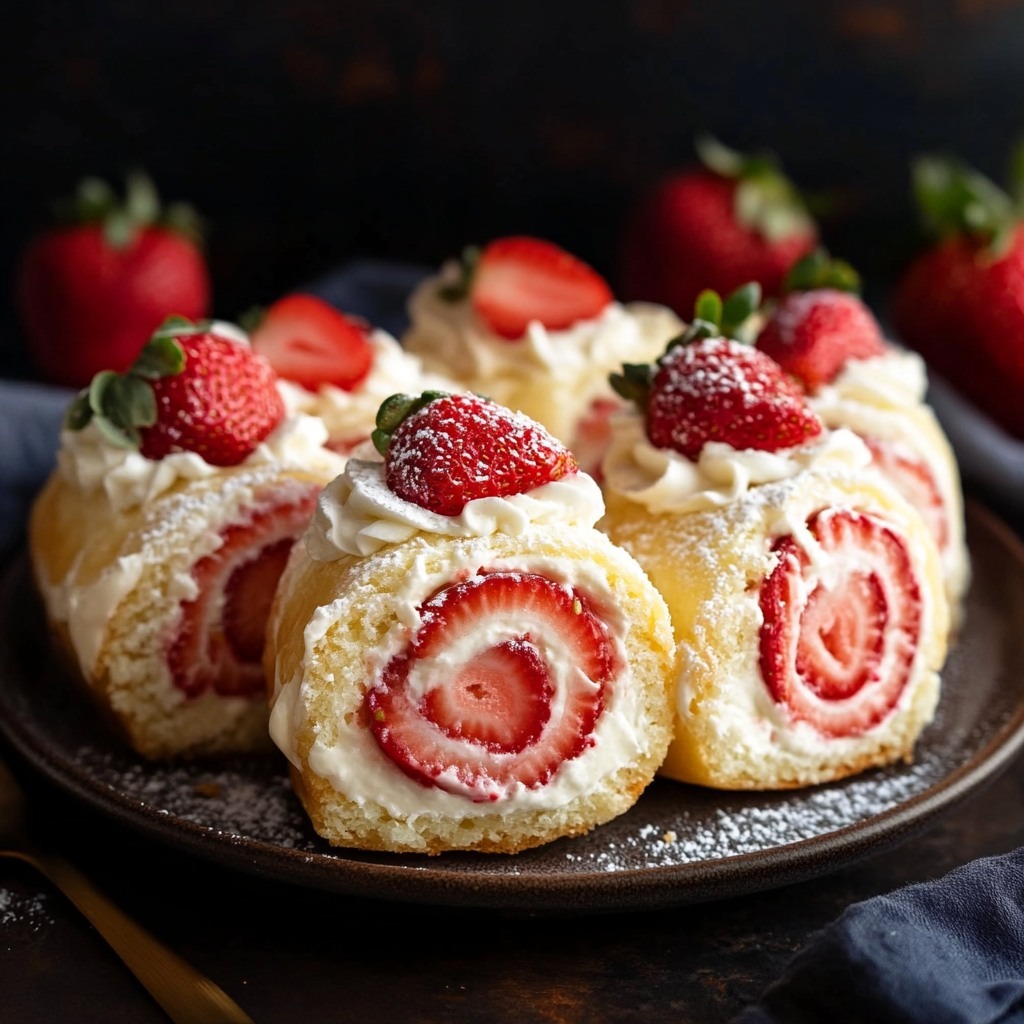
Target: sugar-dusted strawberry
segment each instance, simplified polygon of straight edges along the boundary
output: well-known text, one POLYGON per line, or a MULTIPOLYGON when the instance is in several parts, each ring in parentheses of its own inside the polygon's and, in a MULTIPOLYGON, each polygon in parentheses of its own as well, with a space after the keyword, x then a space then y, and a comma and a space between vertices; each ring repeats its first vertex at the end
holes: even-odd
POLYGON ((708 287, 724 296, 750 280, 758 282, 767 296, 778 295, 788 268, 817 245, 817 228, 799 194, 770 155, 743 156, 710 139, 700 139, 697 148, 703 166, 671 174, 655 186, 628 216, 621 261, 621 292, 627 299, 643 299, 661 303, 687 317, 700 291, 708 287))
POLYGON ((830 259, 822 250, 817 250, 794 265, 787 277, 784 287, 786 294, 774 309, 756 341, 757 347, 769 355, 811 392, 832 381, 850 359, 865 359, 884 354, 887 347, 877 319, 856 293, 859 289, 859 278, 848 264, 830 259))
MULTIPOLYGON (((1011 435, 1024 439, 1024 404, 1019 400, 1024 386, 1024 221, 1020 203, 987 178, 953 158, 923 157, 914 163, 915 196, 925 224, 936 239, 911 262, 894 290, 891 313, 898 336, 923 355, 932 368, 1011 435)), ((1016 165, 1019 179, 1024 162, 1018 159, 1016 165)), ((1023 192, 1021 180, 1014 187, 1018 196, 1023 192)))
POLYGON ((501 497, 523 493, 578 471, 574 456, 536 422, 476 394, 427 391, 418 396, 396 395, 384 401, 378 413, 373 442, 384 456, 386 484, 401 498, 443 515, 458 516, 468 501, 488 497, 501 497))
POLYGON ((406 648, 392 659, 365 699, 368 722, 380 747, 405 773, 423 783, 482 802, 496 800, 512 787, 540 788, 565 764, 593 745, 593 732, 605 704, 606 691, 618 667, 604 624, 583 593, 537 574, 504 570, 480 573, 442 589, 420 608, 421 624, 406 648), (450 666, 451 651, 468 652, 464 662, 450 666), (549 661, 548 651, 562 652, 557 661, 549 661), (483 646, 476 638, 489 638, 483 646))
POLYGON ((136 173, 129 176, 123 205, 105 183, 92 178, 82 182, 67 222, 32 239, 22 257, 17 280, 17 301, 36 369, 45 380, 62 385, 83 386, 102 369, 126 370, 148 337, 169 315, 178 314, 197 320, 209 314, 210 284, 206 261, 198 242, 198 219, 189 208, 177 203, 163 212, 151 180, 136 173))
POLYGON ((277 300, 263 312, 250 337, 253 349, 265 357, 280 377, 313 391, 325 384, 349 391, 355 389, 366 377, 374 363, 367 323, 345 315, 333 306, 312 294, 295 293, 277 300))
POLYGON ((445 288, 440 294, 452 302, 468 298, 477 316, 495 334, 511 342, 522 338, 531 322, 536 321, 549 330, 562 330, 579 321, 597 317, 613 299, 610 287, 600 274, 580 259, 549 241, 529 236, 512 236, 496 239, 480 250, 468 249, 463 257, 463 278, 458 286, 445 288))
POLYGON ((793 719, 805 722, 826 737, 859 736, 885 719, 894 709, 908 681, 922 633, 922 596, 905 541, 883 519, 851 509, 825 509, 812 517, 807 526, 820 549, 812 557, 792 534, 779 538, 773 547, 778 563, 761 587, 760 666, 763 680, 777 703, 784 705, 793 719))
POLYGON ((308 526, 320 487, 296 483, 292 488, 284 489, 274 498, 255 506, 243 519, 229 525, 220 532, 220 547, 194 564, 191 572, 198 596, 182 603, 180 620, 168 642, 167 662, 173 681, 188 697, 198 697, 210 690, 223 696, 256 696, 265 685, 261 662, 266 623, 274 591, 294 540, 308 526))
POLYGON ((138 447, 147 458, 158 459, 175 452, 195 452, 212 465, 227 466, 242 462, 281 421, 285 412, 272 367, 246 344, 179 318, 170 318, 152 337, 124 375, 103 370, 70 406, 65 424, 71 429, 80 429, 92 421, 108 441, 123 448, 138 447))
POLYGON ((611 378, 612 387, 622 396, 635 402, 645 417, 647 437, 657 447, 671 449, 695 461, 708 441, 724 442, 738 449, 773 451, 803 444, 822 433, 822 423, 808 406, 798 388, 768 355, 735 339, 721 336, 724 307, 727 331, 746 321, 743 310, 758 303, 759 289, 739 289, 723 304, 715 293, 703 292, 697 303, 698 313, 685 334, 671 343, 663 356, 653 365, 630 364, 611 378))

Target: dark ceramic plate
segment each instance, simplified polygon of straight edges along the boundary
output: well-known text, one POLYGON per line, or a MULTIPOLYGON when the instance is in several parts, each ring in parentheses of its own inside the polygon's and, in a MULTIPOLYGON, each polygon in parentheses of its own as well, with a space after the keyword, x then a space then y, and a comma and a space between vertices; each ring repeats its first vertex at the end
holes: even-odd
POLYGON ((938 715, 919 741, 915 763, 872 772, 846 781, 789 793, 723 794, 658 779, 627 814, 581 838, 563 840, 514 856, 452 854, 431 858, 333 850, 313 833, 290 789, 281 759, 274 756, 171 765, 142 764, 105 726, 53 658, 24 560, 9 570, 0 599, 4 628, 0 644, 0 730, 34 767, 71 794, 157 840, 241 871, 325 890, 421 903, 542 911, 631 910, 672 906, 736 895, 823 874, 903 840, 955 806, 1008 765, 1024 743, 1024 550, 1003 525, 977 507, 967 517, 974 576, 964 631, 947 664, 938 715))

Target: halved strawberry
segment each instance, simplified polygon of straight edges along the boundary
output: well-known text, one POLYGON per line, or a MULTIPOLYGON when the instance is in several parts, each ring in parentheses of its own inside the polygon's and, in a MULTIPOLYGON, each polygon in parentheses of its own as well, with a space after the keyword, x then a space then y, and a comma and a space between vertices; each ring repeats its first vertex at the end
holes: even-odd
POLYGON ((550 330, 566 329, 578 321, 597 317, 613 299, 611 289, 603 277, 581 260, 552 243, 530 236, 513 236, 493 241, 484 248, 472 276, 470 299, 474 311, 495 334, 510 341, 522 338, 531 321, 537 321, 550 330))
POLYGON ((707 337, 672 345, 653 368, 627 365, 625 376, 612 382, 621 392, 637 399, 645 413, 647 436, 656 447, 674 450, 695 461, 708 441, 724 442, 737 449, 777 450, 802 444, 821 434, 823 426, 800 392, 771 358, 751 346, 724 337, 707 337))
POLYGON ((283 297, 271 305, 250 335, 251 347, 266 358, 279 376, 314 392, 325 384, 351 391, 363 381, 372 367, 373 353, 365 323, 345 315, 328 303, 310 294, 298 293, 283 297))
POLYGON ((273 593, 293 542, 309 523, 320 488, 303 483, 278 500, 267 501, 221 531, 221 547, 196 562, 191 574, 198 588, 198 597, 182 603, 180 619, 168 644, 167 661, 174 683, 189 697, 197 697, 210 690, 222 695, 255 697, 263 691, 264 679, 260 662, 263 648, 263 635, 273 593))
POLYGON ((617 662, 604 623, 584 594, 539 575, 502 570, 485 572, 443 588, 420 608, 421 624, 407 647, 391 660, 364 700, 369 724, 381 749, 402 770, 417 781, 482 802, 496 800, 517 785, 533 789, 544 785, 566 761, 572 760, 594 743, 593 733, 617 671, 617 662))
POLYGON ((921 592, 905 541, 889 524, 870 514, 848 509, 828 508, 812 516, 807 525, 820 547, 813 560, 791 534, 778 539, 773 547, 779 562, 761 587, 760 671, 774 699, 786 707, 792 719, 806 722, 826 737, 859 736, 891 715, 909 679, 922 630, 921 592))
POLYGON ((886 347, 878 321, 859 297, 830 287, 788 294, 780 303, 757 338, 757 347, 769 355, 811 392, 832 381, 850 359, 865 359, 884 354, 886 347))
POLYGON ((381 405, 372 439, 384 458, 386 485, 401 498, 442 515, 458 516, 470 500, 488 497, 501 497, 523 493, 578 471, 575 457, 537 422, 478 395, 426 391, 419 396, 393 395, 381 405))

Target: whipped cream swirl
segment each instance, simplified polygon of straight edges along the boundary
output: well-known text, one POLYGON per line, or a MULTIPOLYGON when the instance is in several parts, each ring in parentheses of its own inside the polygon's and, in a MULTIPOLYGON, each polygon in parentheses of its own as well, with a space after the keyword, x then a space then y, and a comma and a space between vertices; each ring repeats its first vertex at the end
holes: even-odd
POLYGON ((721 442, 707 442, 696 462, 672 450, 655 447, 648 439, 642 417, 630 409, 615 415, 612 420, 613 442, 603 464, 604 482, 607 489, 642 505, 652 513, 701 511, 721 507, 736 501, 752 487, 790 478, 805 470, 861 471, 871 462, 871 454, 864 442, 850 430, 842 429, 825 432, 809 444, 772 452, 749 449, 738 449, 721 442))
POLYGON ((531 528, 555 524, 593 526, 605 512, 601 490, 590 476, 580 471, 521 494, 470 500, 458 516, 441 515, 400 498, 386 485, 383 462, 366 458, 368 446, 363 446, 347 464, 344 472, 324 488, 304 543, 312 560, 331 561, 346 555, 366 556, 389 544, 404 542, 419 533, 456 537, 483 537, 499 532, 519 536, 531 528))
MULTIPOLYGON (((118 511, 147 503, 173 487, 177 482, 203 479, 224 471, 225 467, 214 466, 194 452, 173 453, 157 460, 149 459, 136 450, 121 448, 111 444, 102 436, 92 422, 79 431, 63 430, 57 460, 59 473, 70 484, 87 493, 102 489, 113 509, 118 511)), ((326 477, 341 472, 345 460, 323 447, 328 437, 324 424, 317 418, 302 413, 287 416, 275 429, 240 465, 250 467, 273 464, 319 471, 326 477)))

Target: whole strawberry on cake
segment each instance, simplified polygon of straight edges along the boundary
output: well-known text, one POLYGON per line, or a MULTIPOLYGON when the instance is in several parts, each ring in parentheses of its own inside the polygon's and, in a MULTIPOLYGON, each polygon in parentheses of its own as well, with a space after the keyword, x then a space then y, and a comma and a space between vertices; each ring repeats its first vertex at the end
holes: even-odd
POLYGON ((450 261, 416 289, 409 301, 410 325, 402 340, 405 348, 419 356, 428 370, 454 379, 459 387, 486 394, 499 403, 537 420, 573 452, 588 472, 597 466, 607 440, 607 416, 621 404, 608 385, 608 375, 625 361, 653 360, 683 323, 667 308, 649 303, 617 303, 606 280, 588 264, 547 240, 517 235, 494 240, 481 249, 467 249, 461 261, 450 261))
POLYGON ((963 499, 959 472, 951 446, 926 398, 927 370, 919 354, 899 347, 884 337, 879 321, 859 297, 860 278, 852 267, 818 249, 793 267, 784 284, 784 295, 767 316, 755 343, 800 384, 808 403, 827 427, 846 427, 857 433, 871 449, 873 465, 920 511, 939 549, 954 624, 961 623, 964 598, 970 579, 970 564, 964 536, 963 499))
POLYGON ((604 463, 604 490, 609 512, 599 525, 642 565, 669 605, 677 646, 673 675, 675 734, 662 772, 675 779, 729 789, 776 789, 814 784, 911 757, 916 739, 935 712, 947 640, 948 614, 937 549, 920 515, 879 474, 867 471, 872 457, 866 445, 848 429, 827 430, 796 384, 762 351, 721 335, 710 296, 703 297, 701 317, 651 366, 627 366, 615 383, 638 407, 613 418, 614 443, 604 463))
POLYGON ((753 280, 769 298, 780 294, 785 277, 791 266, 817 246, 818 228, 803 198, 771 153, 742 154, 705 135, 697 140, 698 165, 664 176, 628 215, 622 246, 621 289, 625 297, 665 304, 687 318, 701 292, 708 288, 724 296, 753 280))
POLYGON ((102 371, 70 406, 61 437, 57 467, 33 505, 28 533, 32 563, 51 627, 89 691, 137 752, 151 758, 253 749, 268 745, 265 688, 261 662, 265 622, 276 582, 294 541, 308 526, 319 490, 340 471, 345 461, 325 448, 326 430, 315 417, 288 413, 273 370, 233 325, 171 319, 155 332, 125 373, 102 371))
POLYGON ((287 393, 290 407, 319 417, 328 429, 328 445, 343 455, 369 439, 374 428, 377 409, 393 393, 456 389, 451 379, 426 372, 417 356, 404 350, 390 334, 340 310, 313 294, 298 292, 283 296, 249 322, 251 346, 271 363, 287 393))
POLYGON ((627 810, 654 776, 670 740, 671 712, 666 680, 673 646, 666 606, 632 558, 593 528, 603 509, 600 490, 565 447, 534 421, 474 394, 393 395, 380 409, 373 448, 356 453, 322 495, 304 545, 297 545, 281 580, 272 610, 265 659, 271 687, 271 734, 290 762, 293 784, 317 832, 335 845, 390 851, 437 853, 448 850, 513 852, 586 831, 627 810))

